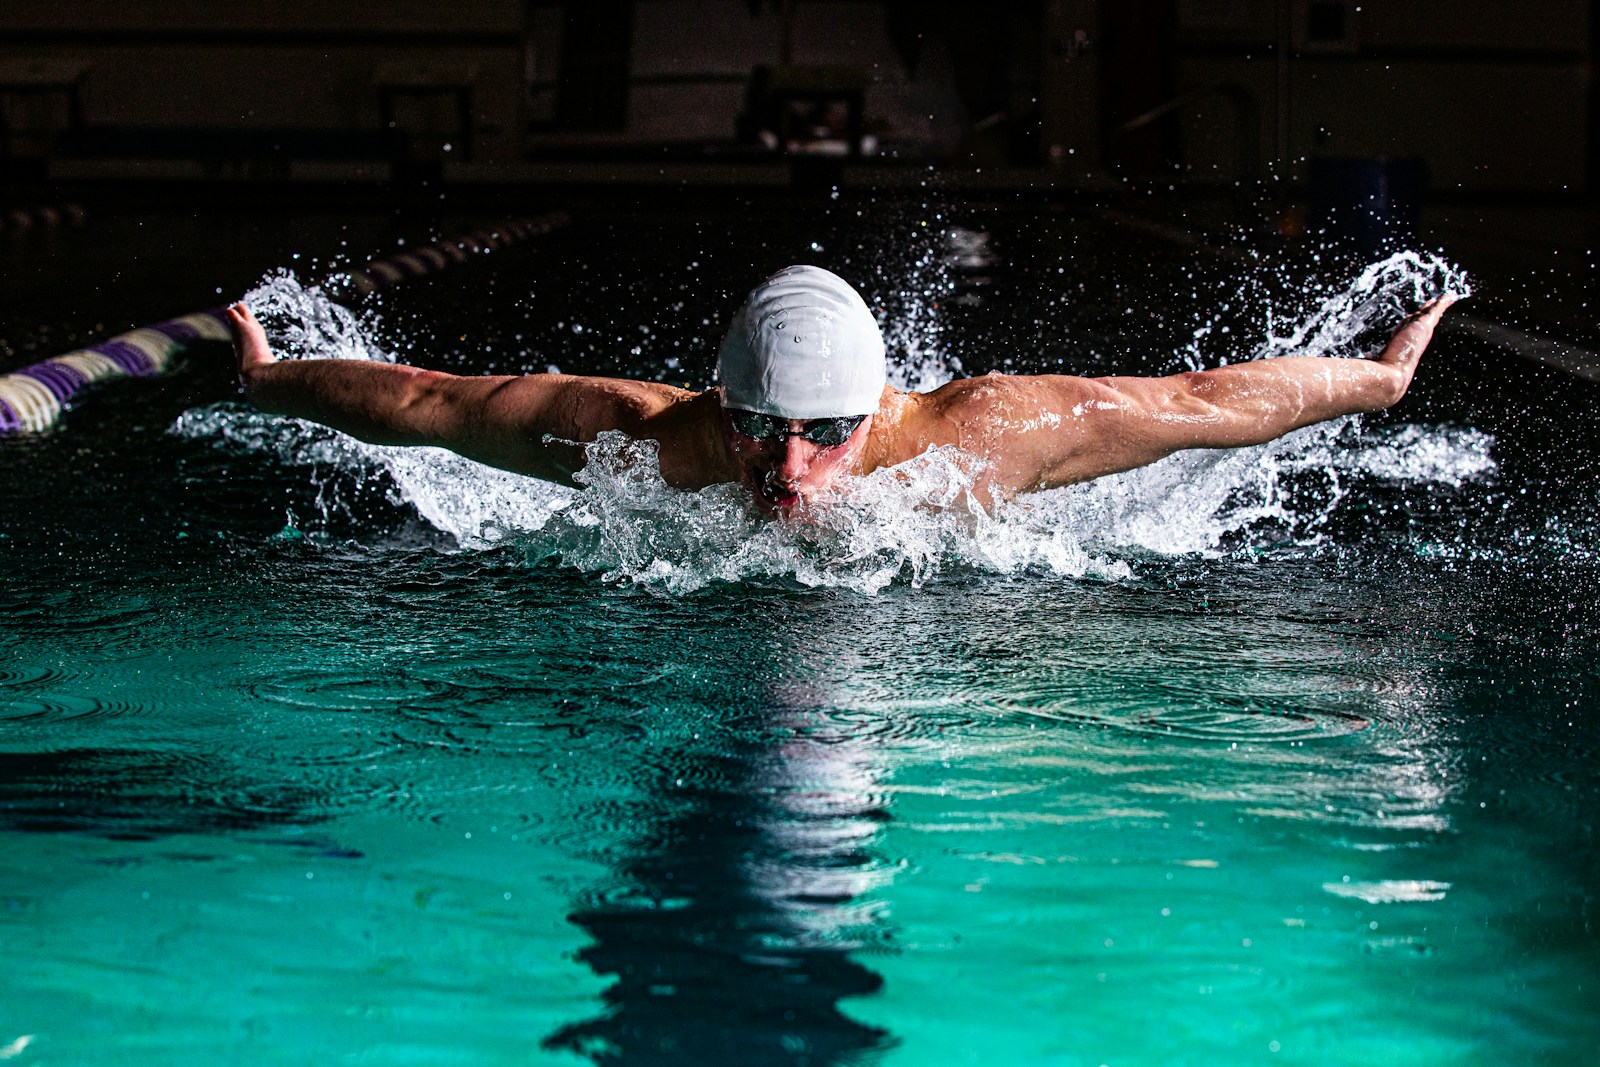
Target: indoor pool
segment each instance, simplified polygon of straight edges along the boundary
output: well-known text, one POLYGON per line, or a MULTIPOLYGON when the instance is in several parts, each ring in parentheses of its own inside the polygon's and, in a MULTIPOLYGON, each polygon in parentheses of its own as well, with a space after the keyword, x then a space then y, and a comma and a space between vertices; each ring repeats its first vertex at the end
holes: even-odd
MULTIPOLYGON (((1408 399, 1393 411, 1244 452, 1181 454, 1155 467, 986 512, 968 505, 962 465, 937 452, 895 475, 865 479, 816 522, 763 524, 733 492, 673 493, 620 441, 600 445, 577 493, 489 472, 438 453, 372 449, 240 406, 223 353, 197 349, 179 374, 104 386, 50 434, 0 439, 0 1060, 45 1064, 354 1063, 1324 1065, 1592 1064, 1600 1053, 1599 762, 1600 442, 1594 390, 1450 333, 1439 336, 1408 399)), ((302 354, 389 355, 443 369, 604 371, 705 386, 721 325, 750 285, 785 262, 819 262, 855 281, 882 313, 903 384, 987 370, 1158 373, 1276 351, 1368 352, 1416 298, 1460 278, 1430 254, 1365 264, 1295 249, 1218 259, 1168 248, 1095 213, 963 202, 926 197, 582 208, 550 236, 392 289, 352 316, 316 288, 336 255, 346 263, 430 236, 427 227, 316 228, 219 251, 193 220, 105 221, 131 289, 86 274, 79 290, 5 311, 12 362, 202 306, 161 295, 246 287, 277 342, 302 354), (171 266, 131 281, 141 246, 171 266)))

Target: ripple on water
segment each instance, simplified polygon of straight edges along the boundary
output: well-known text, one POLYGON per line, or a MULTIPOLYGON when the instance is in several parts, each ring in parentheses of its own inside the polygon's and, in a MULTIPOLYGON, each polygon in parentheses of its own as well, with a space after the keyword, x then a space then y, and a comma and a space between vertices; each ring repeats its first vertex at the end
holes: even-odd
POLYGON ((397 714, 426 730, 421 735, 410 731, 407 736, 415 743, 478 750, 497 756, 518 756, 547 751, 558 746, 565 752, 575 745, 620 744, 646 740, 648 727, 633 720, 648 707, 644 699, 618 693, 610 687, 568 683, 564 688, 528 687, 478 693, 447 703, 418 704, 397 708, 397 714))
POLYGON ((64 612, 56 619, 56 626, 62 633, 97 635, 105 648, 138 647, 147 641, 150 625, 160 617, 159 609, 143 596, 99 600, 91 607, 73 606, 77 609, 64 612))
POLYGON ((915 746, 940 742, 971 727, 976 722, 969 709, 944 702, 911 709, 901 702, 888 706, 822 706, 797 712, 786 707, 779 722, 767 720, 762 732, 767 736, 791 737, 819 744, 891 743, 901 746, 915 746))
POLYGON ((501 836, 518 837, 543 826, 549 817, 549 784, 487 774, 481 761, 472 760, 456 763, 433 761, 424 753, 422 760, 384 777, 369 788, 359 803, 411 822, 437 827, 458 826, 468 833, 478 830, 487 819, 501 836))
POLYGON ((352 784, 253 774, 227 757, 192 749, 102 749, 80 748, 49 752, 0 753, 0 825, 33 832, 78 832, 122 839, 146 839, 173 834, 205 833, 317 822, 330 803, 352 784))
POLYGON ((494 756, 520 756, 579 745, 632 743, 643 740, 648 732, 643 720, 657 698, 648 687, 626 686, 579 668, 552 671, 540 663, 537 678, 528 678, 529 663, 519 663, 519 671, 499 670, 471 663, 429 662, 424 668, 385 672, 370 669, 322 667, 278 674, 247 687, 254 697, 298 711, 363 714, 373 727, 392 731, 394 742, 404 746, 483 752, 494 756))
POLYGON ((1353 713, 1331 709, 1252 706, 1248 701, 1212 697, 1204 701, 1174 702, 1121 709, 1075 706, 1073 701, 1046 692, 988 700, 988 704, 1000 715, 1021 715, 1148 735, 1245 744, 1282 744, 1340 737, 1364 731, 1372 725, 1370 719, 1353 713))
POLYGON ((16 663, 10 664, 0 663, 0 690, 53 682, 69 675, 58 669, 36 664, 16 663))
POLYGON ((641 852, 641 842, 651 837, 652 831, 664 816, 660 805, 635 799, 631 800, 598 800, 581 805, 572 815, 553 824, 553 831, 545 839, 550 845, 563 853, 611 868, 637 859, 641 852))
POLYGON ((51 672, 37 681, 11 685, 0 683, 0 722, 26 723, 37 727, 59 722, 119 718, 139 715, 149 711, 152 705, 134 701, 104 698, 87 693, 55 690, 57 686, 77 680, 82 676, 61 672, 51 672), (45 686, 51 687, 41 692, 28 691, 45 686))
POLYGON ((346 728, 322 731, 305 730, 286 737, 267 738, 263 737, 242 740, 237 750, 246 761, 268 767, 289 767, 308 770, 344 767, 353 765, 368 766, 379 763, 404 746, 402 740, 391 732, 346 728))
POLYGON ((366 669, 343 672, 329 667, 296 671, 275 672, 272 678, 248 686, 248 692, 264 700, 297 708, 325 711, 373 711, 396 710, 460 696, 460 688, 448 682, 399 672, 384 675, 366 669))

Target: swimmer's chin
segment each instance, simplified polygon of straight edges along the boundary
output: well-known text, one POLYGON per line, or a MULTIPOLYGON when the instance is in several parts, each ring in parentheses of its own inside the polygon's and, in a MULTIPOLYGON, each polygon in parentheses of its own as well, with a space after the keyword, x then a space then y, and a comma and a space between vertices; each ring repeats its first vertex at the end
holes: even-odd
POLYGON ((754 494, 757 508, 764 518, 776 521, 794 523, 805 523, 811 520, 817 511, 825 509, 827 502, 835 498, 833 491, 811 493, 783 491, 774 487, 766 487, 754 494))
POLYGON ((758 510, 767 518, 788 518, 803 506, 804 501, 800 494, 764 488, 754 494, 758 510))

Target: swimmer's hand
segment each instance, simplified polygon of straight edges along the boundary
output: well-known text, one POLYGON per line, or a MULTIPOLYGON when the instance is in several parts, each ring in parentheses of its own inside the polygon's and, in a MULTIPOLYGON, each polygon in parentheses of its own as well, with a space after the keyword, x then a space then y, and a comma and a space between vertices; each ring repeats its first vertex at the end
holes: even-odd
POLYGON ((245 305, 241 302, 229 306, 226 311, 238 364, 238 371, 241 383, 248 391, 254 369, 276 363, 276 357, 272 354, 262 326, 245 305))
POLYGON ((1443 314, 1459 297, 1453 293, 1446 292, 1434 300, 1424 305, 1402 322, 1385 347, 1375 358, 1376 363, 1392 368, 1397 375, 1396 392, 1391 403, 1403 396, 1410 384, 1421 356, 1431 340, 1436 326, 1443 314))

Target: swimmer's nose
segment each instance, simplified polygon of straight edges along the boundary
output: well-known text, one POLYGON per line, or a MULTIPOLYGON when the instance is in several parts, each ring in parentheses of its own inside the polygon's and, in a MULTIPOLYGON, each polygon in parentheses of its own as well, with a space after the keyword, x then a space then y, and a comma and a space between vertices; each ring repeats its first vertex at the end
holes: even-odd
POLYGON ((814 450, 805 439, 797 436, 789 436, 784 441, 782 458, 777 470, 780 480, 789 484, 797 483, 807 472, 814 454, 814 450))

